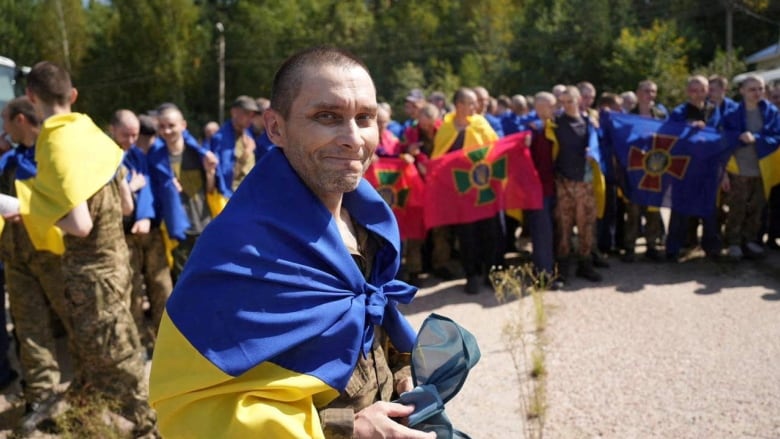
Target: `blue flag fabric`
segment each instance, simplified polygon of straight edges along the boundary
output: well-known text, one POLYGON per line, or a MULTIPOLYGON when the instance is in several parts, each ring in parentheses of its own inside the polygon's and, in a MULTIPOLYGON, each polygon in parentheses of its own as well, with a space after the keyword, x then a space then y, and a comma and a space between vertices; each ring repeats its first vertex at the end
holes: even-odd
POLYGON ((235 377, 266 361, 303 374, 314 375, 335 389, 344 390, 359 356, 370 351, 374 335, 374 325, 381 325, 400 352, 411 352, 416 333, 397 308, 397 302, 409 303, 417 289, 395 279, 400 263, 400 237, 393 213, 373 187, 363 179, 355 191, 344 194, 343 206, 355 221, 382 240, 367 281, 344 244, 333 216, 293 170, 279 148, 272 148, 252 170, 220 215, 211 222, 200 237, 167 305, 167 312, 175 326, 203 356, 225 373, 235 377))
POLYGON ((610 127, 607 131, 611 137, 614 153, 624 174, 623 190, 633 203, 641 205, 670 207, 683 214, 698 216, 708 216, 715 210, 717 194, 726 163, 734 148, 726 139, 732 137, 733 133, 720 133, 712 128, 699 129, 683 123, 661 121, 634 115, 613 113, 608 119, 610 127))
POLYGON ((152 193, 152 189, 146 155, 143 151, 135 146, 126 151, 123 161, 123 164, 129 171, 127 178, 128 183, 132 177, 132 170, 146 177, 147 184, 138 191, 135 196, 135 207, 134 212, 136 221, 144 219, 156 220, 154 205, 154 199, 152 193))
POLYGON ((18 180, 25 180, 34 177, 37 172, 37 166, 35 160, 35 147, 29 147, 19 146, 2 155, 0 158, 0 172, 2 172, 9 166, 16 166, 15 177, 18 180))
MULTIPOLYGON (((178 189, 174 183, 175 176, 171 167, 167 148, 165 142, 158 138, 157 142, 152 146, 148 154, 148 165, 154 200, 154 208, 164 221, 170 238, 176 240, 182 241, 186 239, 186 232, 190 227, 190 223, 181 201, 178 189)), ((194 148, 202 158, 207 152, 189 132, 185 130, 182 134, 186 148, 194 148)), ((225 184, 220 172, 216 172, 215 179, 217 190, 224 195, 225 184)))

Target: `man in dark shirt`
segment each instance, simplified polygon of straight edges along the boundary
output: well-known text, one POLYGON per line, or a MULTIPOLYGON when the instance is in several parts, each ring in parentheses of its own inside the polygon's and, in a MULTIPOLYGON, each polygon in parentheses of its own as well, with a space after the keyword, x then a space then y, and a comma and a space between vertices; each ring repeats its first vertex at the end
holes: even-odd
POLYGON ((596 219, 596 205, 593 187, 593 172, 588 159, 589 148, 598 148, 595 130, 587 118, 583 117, 579 109, 580 92, 575 86, 568 86, 559 98, 564 111, 556 117, 550 127, 558 145, 557 156, 554 152, 555 163, 557 204, 555 211, 555 219, 558 230, 557 257, 559 261, 559 279, 565 282, 568 269, 568 260, 572 227, 576 224, 578 231, 578 253, 579 257, 576 275, 592 281, 600 281, 603 277, 594 270, 591 255, 593 245, 596 219))

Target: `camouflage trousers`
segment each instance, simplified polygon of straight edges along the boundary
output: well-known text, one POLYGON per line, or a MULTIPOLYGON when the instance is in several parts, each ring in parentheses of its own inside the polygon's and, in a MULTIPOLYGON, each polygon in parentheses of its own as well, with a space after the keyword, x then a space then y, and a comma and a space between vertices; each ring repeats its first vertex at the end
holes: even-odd
POLYGON ((725 225, 725 236, 727 245, 739 245, 756 240, 761 227, 762 213, 766 201, 761 177, 745 177, 729 173, 730 189, 725 195, 724 202, 729 208, 725 225))
POLYGON ((115 403, 118 413, 135 423, 135 432, 147 432, 154 429, 156 418, 148 403, 148 384, 146 379, 144 351, 141 346, 135 324, 128 306, 131 286, 129 267, 120 263, 108 268, 77 266, 69 267, 66 263, 64 268, 66 279, 66 314, 71 324, 77 367, 69 390, 74 398, 83 398, 96 395, 110 403, 115 403))
POLYGON ((594 192, 592 183, 569 180, 558 176, 555 182, 556 186, 556 204, 554 214, 558 238, 557 245, 556 257, 565 258, 570 254, 571 246, 572 227, 576 224, 578 231, 578 254, 583 257, 590 255, 594 240, 596 219, 597 218, 594 192))
POLYGON ((167 261, 161 232, 159 228, 152 228, 148 234, 129 234, 125 236, 128 247, 132 274, 132 290, 130 308, 140 336, 145 346, 152 346, 164 311, 166 302, 172 290, 172 282, 170 269, 167 261), (146 322, 143 307, 145 296, 149 299, 151 315, 151 325, 146 322))
POLYGON ((172 250, 173 266, 171 269, 171 274, 174 284, 183 271, 185 265, 194 247, 199 235, 186 235, 185 240, 179 241, 177 246, 172 250))
POLYGON ((18 342, 19 358, 25 384, 24 388, 25 400, 29 403, 41 402, 53 394, 60 381, 60 374, 52 323, 53 319, 52 311, 63 320, 68 331, 64 299, 64 280, 61 257, 47 252, 32 252, 26 260, 8 261, 5 266, 7 287, 11 312, 18 342))

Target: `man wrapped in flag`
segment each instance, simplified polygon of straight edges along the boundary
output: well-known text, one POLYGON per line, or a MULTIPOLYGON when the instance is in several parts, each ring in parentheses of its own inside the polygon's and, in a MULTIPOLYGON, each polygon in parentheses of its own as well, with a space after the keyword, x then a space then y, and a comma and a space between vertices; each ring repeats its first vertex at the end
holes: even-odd
POLYGON ((739 138, 731 141, 736 148, 727 166, 728 174, 723 186, 726 191, 725 202, 729 207, 725 230, 729 258, 737 260, 746 257, 761 257, 764 253, 762 246, 757 242, 760 228, 762 211, 772 188, 780 182, 780 151, 777 146, 780 139, 780 121, 777 108, 763 98, 764 82, 760 76, 750 75, 741 84, 739 89, 743 99, 737 108, 723 117, 723 129, 738 133, 739 138))
POLYGON ((399 267, 399 240, 397 224, 388 205, 362 177, 378 143, 375 87, 366 67, 352 55, 331 47, 303 50, 286 61, 274 77, 270 109, 264 113, 267 131, 277 148, 266 153, 232 197, 224 211, 204 230, 169 301, 159 333, 151 374, 151 402, 158 412, 160 431, 166 437, 206 438, 379 437, 434 438, 435 434, 411 430, 395 420, 411 415, 413 407, 388 402, 394 394, 412 389, 407 363, 416 335, 395 305, 410 302, 417 289, 394 279, 399 267))

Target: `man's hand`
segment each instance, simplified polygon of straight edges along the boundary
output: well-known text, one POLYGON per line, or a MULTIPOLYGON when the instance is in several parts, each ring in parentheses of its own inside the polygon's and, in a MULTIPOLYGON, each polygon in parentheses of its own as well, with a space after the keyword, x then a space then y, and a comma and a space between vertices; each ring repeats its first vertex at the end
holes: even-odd
POLYGON ((146 186, 146 179, 144 175, 139 173, 135 170, 131 170, 131 177, 129 182, 128 182, 131 192, 135 192, 146 186))
POLYGON ((219 161, 215 154, 211 151, 207 151, 203 158, 204 167, 212 166, 215 167, 218 165, 219 161))
POLYGON ((739 139, 742 143, 747 145, 755 143, 755 138, 754 136, 751 132, 747 131, 742 133, 739 137, 739 139))
POLYGON ((16 213, 11 213, 3 215, 2 216, 5 221, 11 223, 19 223, 22 221, 21 214, 18 212, 14 212, 16 213))
POLYGON ((172 182, 175 188, 179 193, 182 192, 183 188, 182 188, 181 184, 178 179, 174 177, 172 180, 172 182))
POLYGON ((250 159, 251 155, 253 155, 256 148, 256 144, 253 138, 245 133, 243 133, 242 138, 242 142, 244 147, 242 157, 238 158, 242 163, 246 163, 250 159))
POLYGON ((150 230, 150 219, 146 218, 139 220, 134 223, 131 229, 131 234, 148 234, 150 230))
POLYGON ((390 418, 404 418, 410 415, 414 411, 414 406, 407 406, 400 404, 380 401, 356 413, 354 422, 353 437, 360 439, 382 438, 415 439, 435 439, 437 435, 433 432, 424 432, 411 429, 390 418))

